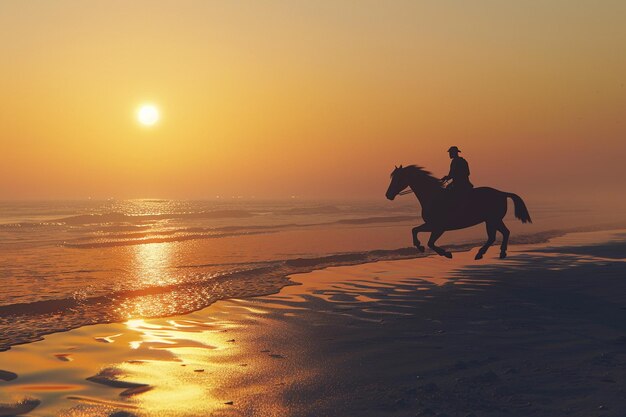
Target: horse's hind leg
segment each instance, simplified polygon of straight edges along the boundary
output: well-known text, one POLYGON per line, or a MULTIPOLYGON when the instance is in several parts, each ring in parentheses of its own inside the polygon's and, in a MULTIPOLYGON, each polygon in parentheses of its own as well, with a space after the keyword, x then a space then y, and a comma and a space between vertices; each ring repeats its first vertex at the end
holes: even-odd
POLYGON ((476 256, 475 255, 475 260, 482 259, 484 254, 485 254, 491 245, 495 242, 496 230, 496 225, 491 222, 486 222, 486 226, 488 238, 486 242, 479 250, 476 256))
POLYGON ((424 246, 421 245, 419 240, 417 236, 418 232, 423 231, 424 231, 429 227, 425 224, 421 225, 413 228, 412 231, 413 240, 413 244, 420 252, 424 252, 425 250, 424 246))
POLYGON ((506 258, 507 254, 508 242, 510 234, 509 230, 503 222, 502 219, 497 226, 497 230, 501 232, 503 236, 503 238, 501 246, 500 259, 502 259, 506 258))
POLYGON ((428 242, 428 246, 435 251, 438 255, 442 256, 446 256, 448 258, 452 258, 452 254, 444 249, 435 245, 436 240, 443 234, 443 230, 437 230, 432 232, 428 242))

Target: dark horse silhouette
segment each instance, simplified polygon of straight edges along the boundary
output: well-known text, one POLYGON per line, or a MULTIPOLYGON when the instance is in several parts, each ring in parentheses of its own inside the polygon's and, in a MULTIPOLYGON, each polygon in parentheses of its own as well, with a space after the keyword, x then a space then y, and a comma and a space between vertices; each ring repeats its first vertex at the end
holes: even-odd
POLYGON ((412 229, 413 243, 421 253, 426 249, 420 244, 417 236, 419 232, 432 232, 427 245, 441 256, 452 258, 452 254, 435 244, 445 231, 467 228, 485 222, 487 231, 488 240, 479 250, 475 258, 480 260, 495 240, 497 230, 503 235, 501 247, 500 258, 505 258, 510 233, 503 220, 507 210, 507 198, 511 198, 514 202, 515 216, 524 223, 532 223, 531 218, 524 202, 518 195, 501 191, 487 187, 474 188, 463 192, 450 191, 442 187, 442 182, 420 167, 412 165, 405 167, 396 167, 391 175, 391 181, 386 194, 387 199, 392 200, 399 194, 408 187, 416 196, 422 207, 422 217, 425 223, 412 229))

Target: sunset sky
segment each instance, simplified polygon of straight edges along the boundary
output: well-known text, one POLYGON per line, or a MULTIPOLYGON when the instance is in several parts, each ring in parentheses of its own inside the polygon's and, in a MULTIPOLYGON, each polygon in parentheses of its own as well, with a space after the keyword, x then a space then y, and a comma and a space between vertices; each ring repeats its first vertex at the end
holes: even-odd
POLYGON ((449 166, 447 147, 457 144, 470 162, 474 185, 489 185, 526 195, 547 196, 623 192, 626 167, 626 2, 622 1, 353 1, 1 1, 0 9, 0 199, 123 198, 209 198, 235 195, 263 197, 383 197, 393 165, 415 163, 444 176, 449 166), (141 103, 156 105, 162 118, 150 128, 139 123, 136 114, 141 103))

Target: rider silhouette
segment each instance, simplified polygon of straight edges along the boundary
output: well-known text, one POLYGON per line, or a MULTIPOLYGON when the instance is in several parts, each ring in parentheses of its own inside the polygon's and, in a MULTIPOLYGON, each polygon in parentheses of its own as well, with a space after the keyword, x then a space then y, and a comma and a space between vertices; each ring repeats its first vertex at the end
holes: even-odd
POLYGON ((473 189, 473 185, 469 180, 470 171, 469 166, 466 160, 459 156, 460 151, 457 146, 452 146, 447 150, 452 161, 451 162, 449 174, 441 179, 443 181, 453 180, 446 188, 455 191, 461 191, 473 189))

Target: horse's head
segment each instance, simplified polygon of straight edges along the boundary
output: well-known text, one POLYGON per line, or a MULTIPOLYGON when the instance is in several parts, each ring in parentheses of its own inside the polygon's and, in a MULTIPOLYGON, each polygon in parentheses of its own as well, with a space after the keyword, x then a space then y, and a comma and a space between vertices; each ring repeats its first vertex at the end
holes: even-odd
POLYGON ((405 177, 404 170, 401 164, 398 168, 397 165, 394 170, 391 174, 391 180, 390 184, 386 193, 386 198, 393 201, 395 197, 409 185, 407 180, 405 177))

